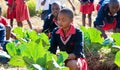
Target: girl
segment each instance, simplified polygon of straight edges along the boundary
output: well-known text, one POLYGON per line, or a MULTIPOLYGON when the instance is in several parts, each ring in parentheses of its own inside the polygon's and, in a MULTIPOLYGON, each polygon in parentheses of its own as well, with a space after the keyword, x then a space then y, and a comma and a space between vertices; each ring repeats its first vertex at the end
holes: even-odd
POLYGON ((107 3, 102 5, 99 11, 98 12, 96 19, 94 22, 94 26, 99 30, 102 32, 102 36, 105 38, 107 38, 107 36, 105 32, 107 30, 113 29, 115 33, 116 32, 120 32, 120 5, 118 0, 111 0, 107 3))
POLYGON ((94 12, 94 3, 93 5, 94 0, 79 0, 81 4, 80 7, 80 11, 82 14, 82 25, 85 26, 86 26, 86 14, 88 14, 88 19, 89 27, 91 27, 92 19, 91 15, 92 15, 93 10, 94 12))
POLYGON ((52 12, 52 13, 48 15, 44 23, 43 30, 41 31, 45 32, 50 38, 51 32, 52 32, 54 28, 58 26, 57 19, 58 14, 61 8, 60 4, 58 3, 60 2, 56 2, 54 3, 53 3, 51 8, 52 12))
POLYGON ((16 15, 17 25, 21 27, 23 27, 22 21, 27 20, 28 23, 30 28, 32 29, 32 26, 30 21, 30 17, 27 5, 25 4, 25 0, 16 0, 16 15))
POLYGON ((83 49, 84 51, 83 46, 84 46, 83 43, 83 35, 81 31, 77 29, 72 25, 73 21, 73 12, 71 10, 67 9, 63 9, 59 12, 58 17, 58 22, 59 28, 55 28, 53 32, 52 31, 52 36, 50 42, 50 49, 49 47, 50 52, 56 54, 57 46, 59 47, 60 51, 65 51, 69 54, 68 58, 65 60, 65 64, 68 68, 69 67, 70 70, 88 70, 87 65, 87 61, 86 63, 84 53, 83 49))
POLYGON ((16 18, 16 11, 15 6, 16 8, 15 4, 15 0, 8 0, 8 5, 7 14, 7 18, 10 19, 10 24, 12 28, 13 26, 13 19, 16 18))

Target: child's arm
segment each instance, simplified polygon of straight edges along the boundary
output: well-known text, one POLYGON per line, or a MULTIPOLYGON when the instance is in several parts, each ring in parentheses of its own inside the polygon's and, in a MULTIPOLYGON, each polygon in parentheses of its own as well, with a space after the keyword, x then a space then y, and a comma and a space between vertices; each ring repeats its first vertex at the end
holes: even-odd
POLYGON ((71 5, 73 10, 75 11, 75 7, 74 4, 70 1, 72 0, 68 0, 71 5))

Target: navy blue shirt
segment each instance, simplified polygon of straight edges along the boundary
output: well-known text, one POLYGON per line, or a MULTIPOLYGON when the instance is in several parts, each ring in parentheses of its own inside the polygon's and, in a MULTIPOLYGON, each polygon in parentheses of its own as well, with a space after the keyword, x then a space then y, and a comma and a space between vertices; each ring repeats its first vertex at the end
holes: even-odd
POLYGON ((120 10, 112 16, 112 15, 110 15, 110 10, 109 10, 108 4, 105 4, 100 9, 98 12, 96 19, 94 22, 95 27, 96 25, 104 25, 104 22, 106 22, 106 23, 113 23, 114 20, 115 19, 117 20, 117 25, 116 25, 117 28, 120 28, 120 10), (104 22, 103 21, 104 21, 104 22))
POLYGON ((0 23, 0 42, 1 44, 4 43, 6 36, 5 26, 4 25, 0 23))
POLYGON ((60 34, 58 34, 56 33, 58 29, 59 28, 55 28, 53 32, 52 33, 51 42, 50 40, 50 45, 51 47, 49 49, 50 52, 55 54, 57 49, 57 46, 59 46, 60 51, 66 51, 68 54, 73 53, 74 53, 77 58, 81 58, 79 57, 83 58, 86 56, 84 56, 83 43, 83 36, 81 31, 77 29, 75 29, 75 34, 72 34, 67 42, 65 44, 61 38, 60 34))
POLYGON ((57 27, 57 26, 54 21, 53 22, 54 17, 51 13, 50 15, 48 15, 44 23, 43 29, 42 32, 48 33, 53 31, 54 28, 57 27))

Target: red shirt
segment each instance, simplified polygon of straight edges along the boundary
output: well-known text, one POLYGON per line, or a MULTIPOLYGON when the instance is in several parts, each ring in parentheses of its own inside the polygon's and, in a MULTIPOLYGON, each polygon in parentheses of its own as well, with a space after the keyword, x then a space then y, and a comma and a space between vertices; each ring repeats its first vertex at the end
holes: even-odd
POLYGON ((8 24, 5 18, 4 17, 0 17, 0 24, 1 22, 4 26, 8 26, 8 24))

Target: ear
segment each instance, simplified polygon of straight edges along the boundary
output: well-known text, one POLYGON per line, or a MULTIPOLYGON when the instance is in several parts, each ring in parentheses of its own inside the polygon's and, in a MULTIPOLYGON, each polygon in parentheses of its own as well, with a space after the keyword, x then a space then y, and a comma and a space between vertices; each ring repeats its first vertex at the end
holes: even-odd
POLYGON ((72 24, 73 22, 73 17, 71 20, 72 24))

